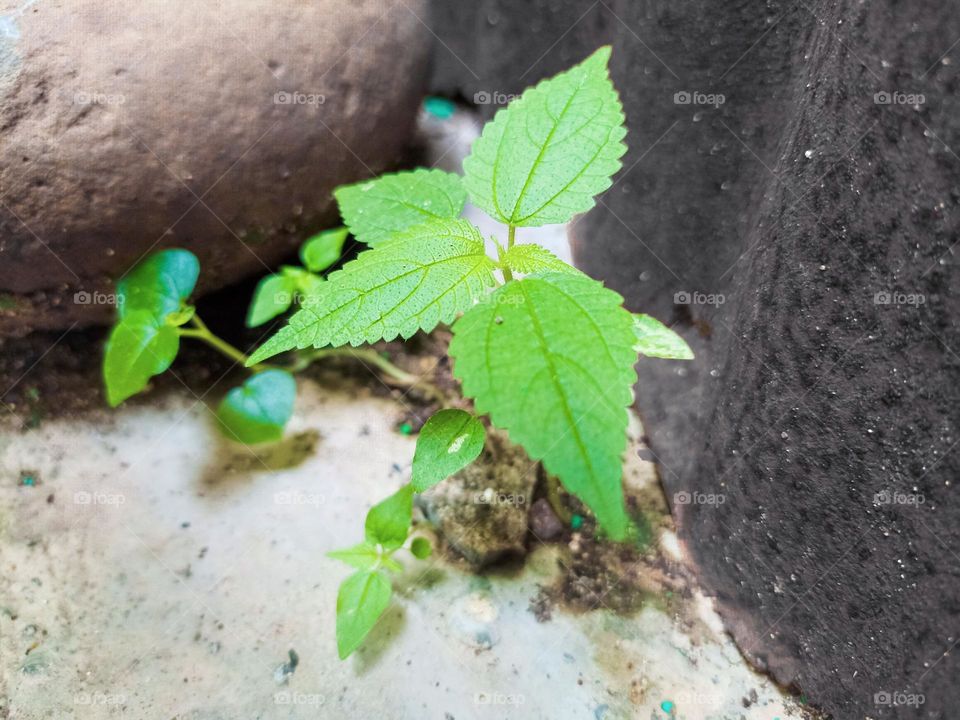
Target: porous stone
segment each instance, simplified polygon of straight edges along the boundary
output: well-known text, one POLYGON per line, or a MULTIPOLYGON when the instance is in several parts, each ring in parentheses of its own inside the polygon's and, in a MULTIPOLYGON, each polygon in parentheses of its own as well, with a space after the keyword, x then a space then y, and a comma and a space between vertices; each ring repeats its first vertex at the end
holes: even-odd
POLYGON ((450 547, 477 568, 482 567, 507 556, 521 556, 526 553, 527 517, 539 468, 520 447, 510 444, 500 433, 488 432, 487 446, 477 461, 418 497, 418 502, 425 515, 435 526, 450 547))

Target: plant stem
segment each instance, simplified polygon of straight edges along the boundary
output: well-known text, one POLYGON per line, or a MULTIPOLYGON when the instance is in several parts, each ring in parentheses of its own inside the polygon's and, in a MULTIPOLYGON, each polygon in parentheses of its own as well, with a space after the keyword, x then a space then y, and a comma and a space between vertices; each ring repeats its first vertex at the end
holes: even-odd
POLYGON ((400 384, 410 387, 418 387, 442 404, 446 404, 446 399, 442 391, 431 383, 405 371, 371 348, 365 348, 357 349, 348 347, 320 349, 300 355, 295 363, 289 368, 289 372, 297 372, 304 369, 314 361, 329 357, 344 357, 356 359, 365 364, 373 365, 386 375, 400 384))
POLYGON ((567 510, 562 501, 560 494, 560 484, 557 478, 544 470, 546 477, 546 495, 548 502, 556 515, 566 526, 570 525, 572 518, 572 514, 567 510))
MULTIPOLYGON (((196 329, 179 330, 180 337, 195 338, 207 344, 236 362, 245 365, 249 357, 238 349, 212 333, 203 321, 195 314, 190 321, 196 329)), ((250 370, 257 371, 262 370, 265 366, 258 364, 253 366, 250 370)))
MULTIPOLYGON (((516 227, 512 225, 508 225, 508 237, 507 248, 508 250, 514 246, 515 241, 516 227)), ((511 269, 505 265, 501 263, 501 269, 505 282, 511 282, 514 278, 511 269)), ((503 254, 501 251, 499 259, 502 259, 503 254)))

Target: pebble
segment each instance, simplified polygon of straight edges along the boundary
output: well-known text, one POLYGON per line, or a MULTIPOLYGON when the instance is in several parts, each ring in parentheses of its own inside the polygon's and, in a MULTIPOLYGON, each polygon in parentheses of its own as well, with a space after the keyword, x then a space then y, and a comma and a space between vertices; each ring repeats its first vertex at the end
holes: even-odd
POLYGON ((529 519, 531 529, 535 537, 542 541, 554 540, 564 533, 564 526, 553 510, 549 503, 544 497, 532 503, 529 519))

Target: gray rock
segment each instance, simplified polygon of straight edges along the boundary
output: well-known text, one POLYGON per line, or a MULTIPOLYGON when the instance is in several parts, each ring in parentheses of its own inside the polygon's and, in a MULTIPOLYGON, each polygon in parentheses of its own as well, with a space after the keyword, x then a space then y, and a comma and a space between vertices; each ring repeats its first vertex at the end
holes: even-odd
POLYGON ((482 567, 506 556, 523 556, 526 552, 527 516, 539 468, 520 447, 511 444, 500 434, 488 431, 488 445, 476 462, 418 497, 418 502, 425 515, 436 527, 449 546, 477 568, 482 567))
POLYGON ((533 503, 530 513, 530 526, 533 534, 539 541, 548 541, 558 538, 564 531, 564 525, 545 498, 541 498, 533 503))
POLYGON ((231 0, 215 4, 174 0, 108 5, 92 0, 52 3, 21 0, 0 6, 0 334, 19 334, 33 329, 97 323, 112 315, 109 299, 98 296, 146 252, 164 246, 186 247, 201 257, 201 292, 268 270, 291 252, 307 232, 336 221, 331 192, 336 185, 376 174, 396 163, 412 129, 421 96, 430 36, 421 20, 425 2, 414 0, 389 8, 380 0, 253 3, 231 0))

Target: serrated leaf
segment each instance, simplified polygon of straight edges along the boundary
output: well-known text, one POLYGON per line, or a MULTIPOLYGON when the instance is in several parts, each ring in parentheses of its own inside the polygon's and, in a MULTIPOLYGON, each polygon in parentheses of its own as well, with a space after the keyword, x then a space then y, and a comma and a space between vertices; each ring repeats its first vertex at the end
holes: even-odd
POLYGON ((380 554, 375 546, 367 542, 363 542, 350 548, 341 549, 328 552, 327 556, 345 563, 357 569, 364 570, 369 570, 375 567, 380 559, 380 554))
POLYGON ((497 289, 490 302, 479 304, 458 319, 448 353, 455 359, 454 374, 462 381, 464 394, 475 399, 477 412, 489 413, 494 425, 504 429, 567 488, 589 506, 606 532, 615 539, 623 539, 628 527, 621 486, 621 458, 626 443, 627 407, 632 403, 632 387, 636 380, 633 322, 619 295, 583 275, 551 273, 530 276, 497 289))
POLYGON ((366 517, 365 530, 366 541, 374 545, 381 544, 386 550, 394 550, 402 546, 407 538, 412 521, 412 509, 413 489, 412 485, 407 484, 391 496, 371 508, 366 517))
POLYGON ((535 244, 521 244, 508 248, 500 259, 501 262, 514 272, 525 274, 552 272, 578 273, 579 271, 558 258, 547 249, 535 244))
POLYGON ((114 327, 106 344, 103 366, 103 375, 106 387, 108 403, 114 407, 145 388, 150 378, 167 370, 176 356, 179 348, 179 336, 176 328, 158 319, 152 312, 145 310, 129 311, 114 327))
POLYGON ((149 255, 117 283, 117 302, 119 318, 124 318, 130 313, 141 310, 150 312, 159 320, 163 320, 167 315, 179 309, 181 305, 192 293, 199 275, 199 262, 193 253, 182 249, 167 249, 149 255))
POLYGON ((294 294, 298 288, 295 278, 280 274, 272 274, 261 279, 256 286, 248 311, 246 321, 247 327, 256 327, 286 312, 292 306, 294 294))
POLYGON ((456 315, 472 306, 494 283, 494 263, 485 253, 483 238, 476 228, 464 220, 434 220, 406 231, 390 242, 365 252, 330 276, 322 291, 306 299, 300 310, 291 317, 289 324, 254 353, 248 364, 254 364, 288 349, 362 344, 401 337, 407 339, 420 330, 429 332, 439 324, 452 322, 456 315))
POLYGON ((492 217, 508 225, 531 226, 565 222, 594 206, 594 196, 610 187, 612 175, 621 167, 620 159, 627 148, 622 142, 626 132, 621 104, 608 74, 609 47, 602 47, 580 64, 527 90, 487 124, 464 162, 464 184, 473 202, 492 217))
POLYGON ((693 351, 681 336, 653 317, 643 314, 634 314, 634 330, 636 338, 634 349, 639 353, 646 356, 667 359, 689 360, 694 358, 693 351))
POLYGON ((459 176, 436 169, 418 169, 413 171, 384 175, 376 179, 338 188, 334 193, 342 216, 351 233, 359 240, 372 246, 390 239, 396 233, 434 219, 455 219, 461 214, 467 196, 459 176))
POLYGON ((418 537, 413 539, 410 548, 411 553, 418 559, 425 559, 432 554, 432 546, 429 540, 423 537, 418 537))
POLYGON ((342 582, 339 589, 337 601, 336 634, 339 658, 344 659, 357 649, 389 605, 392 592, 390 581, 383 572, 358 571, 342 582))
POLYGON ((458 409, 443 409, 431 416, 424 425, 419 434, 412 466, 411 484, 416 492, 423 492, 470 464, 478 457, 484 447, 485 429, 479 420, 469 413, 458 409))
POLYGON ((340 258, 345 241, 349 233, 346 227, 342 227, 321 232, 308 239, 300 248, 300 258, 306 268, 312 272, 321 272, 331 266, 340 258))
POLYGON ((282 437, 284 427, 292 415, 296 392, 296 384, 292 374, 282 370, 265 370, 254 375, 240 386, 229 391, 218 408, 217 416, 227 437, 243 443, 250 444, 273 441, 282 437))

